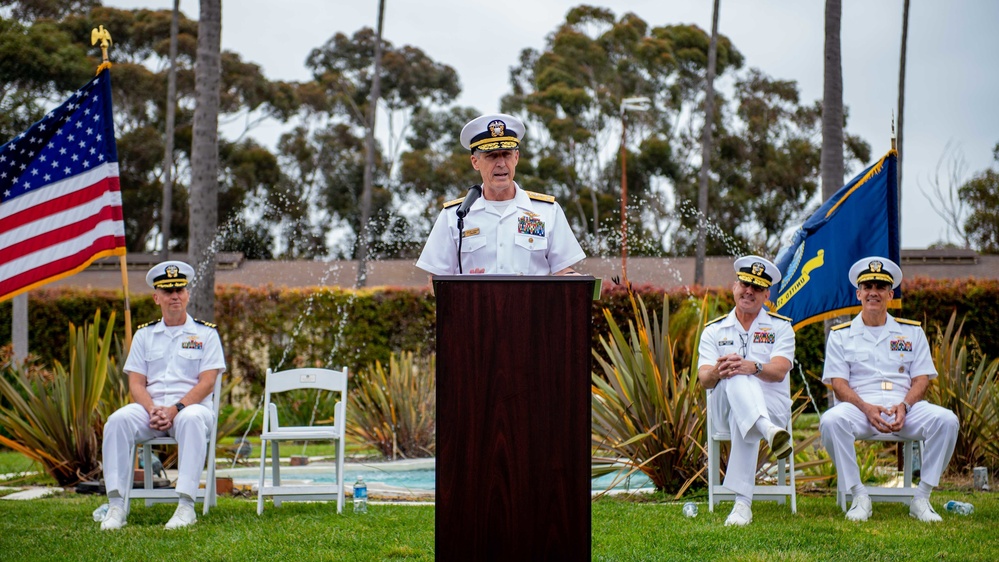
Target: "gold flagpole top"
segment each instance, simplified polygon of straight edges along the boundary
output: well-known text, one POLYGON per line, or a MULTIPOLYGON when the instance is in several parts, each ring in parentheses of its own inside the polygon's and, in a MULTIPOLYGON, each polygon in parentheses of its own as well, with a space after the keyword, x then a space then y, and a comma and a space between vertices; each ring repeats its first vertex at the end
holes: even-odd
POLYGON ((894 119, 894 112, 892 109, 891 128, 891 138, 890 136, 891 148, 892 150, 896 150, 896 137, 894 119))
POLYGON ((108 49, 112 43, 112 39, 109 31, 105 29, 103 25, 99 25, 99 27, 92 30, 91 37, 92 45, 96 45, 99 40, 102 53, 103 62, 97 67, 97 75, 106 68, 108 69, 112 66, 108 58, 108 49))

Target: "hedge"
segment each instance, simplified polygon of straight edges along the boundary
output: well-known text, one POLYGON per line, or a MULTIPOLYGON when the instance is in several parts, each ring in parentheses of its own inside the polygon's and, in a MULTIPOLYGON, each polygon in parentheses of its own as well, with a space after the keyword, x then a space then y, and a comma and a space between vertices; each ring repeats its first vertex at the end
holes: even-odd
MULTIPOLYGON (((424 288, 384 288, 357 290, 333 288, 290 289, 269 287, 259 288, 229 285, 219 287, 216 294, 216 317, 231 372, 253 383, 253 390, 259 390, 266 367, 283 368, 308 365, 345 366, 356 372, 375 360, 387 361, 390 352, 399 350, 428 351, 435 347, 435 298, 424 288)), ((960 318, 966 318, 964 333, 975 337, 986 352, 999 348, 999 332, 991 320, 999 317, 999 281, 989 279, 932 280, 916 278, 903 283, 903 309, 896 315, 922 321, 931 341, 956 309, 960 318)), ((78 289, 33 290, 29 299, 29 349, 47 364, 53 359, 66 361, 68 324, 89 321, 100 307, 104 319, 111 310, 123 310, 121 292, 78 289)), ((728 288, 660 288, 642 285, 634 290, 642 296, 650 312, 661 312, 663 297, 668 295, 670 312, 675 314, 685 300, 701 301, 708 294, 710 303, 724 313, 733 305, 728 288)), ((812 391, 821 392, 820 376, 824 349, 824 337, 821 323, 805 327, 797 333, 797 361, 810 377, 812 391)), ((600 301, 593 302, 593 346, 599 349, 599 338, 607 329, 602 310, 606 306, 617 320, 626 325, 631 309, 626 291, 619 287, 604 290, 600 301)), ((159 317, 159 312, 150 295, 138 295, 131 298, 133 327, 159 317)), ((0 341, 11 341, 11 304, 7 302, 0 304, 0 341)), ((802 385, 796 368, 791 386, 796 389, 802 385)), ((677 357, 677 367, 686 366, 690 356, 677 357)), ((124 323, 119 320, 117 327, 119 337, 123 337, 124 323)))

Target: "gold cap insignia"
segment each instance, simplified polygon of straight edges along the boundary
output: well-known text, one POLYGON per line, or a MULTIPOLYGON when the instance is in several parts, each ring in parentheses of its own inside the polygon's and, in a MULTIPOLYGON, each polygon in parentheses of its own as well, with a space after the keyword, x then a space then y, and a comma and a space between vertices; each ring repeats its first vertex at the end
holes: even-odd
POLYGON ((488 124, 488 128, 492 137, 500 137, 505 135, 506 126, 504 122, 500 120, 494 120, 488 124))
POLYGON ((168 278, 174 278, 178 277, 180 271, 178 266, 173 265, 169 265, 171 266, 166 267, 165 271, 168 278))
POLYGON ((883 263, 879 261, 873 261, 869 263, 869 270, 874 273, 880 273, 883 267, 883 263))

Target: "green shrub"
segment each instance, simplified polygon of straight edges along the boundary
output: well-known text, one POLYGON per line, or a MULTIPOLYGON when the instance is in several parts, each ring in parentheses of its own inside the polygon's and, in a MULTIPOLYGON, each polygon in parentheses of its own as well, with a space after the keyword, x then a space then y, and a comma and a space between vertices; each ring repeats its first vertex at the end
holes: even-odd
MULTIPOLYGON (((994 441, 999 427, 994 397, 996 393, 997 374, 999 359, 989 360, 986 356, 969 350, 967 338, 962 336, 963 323, 956 325, 956 313, 952 313, 946 328, 935 339, 932 353, 938 374, 928 389, 926 399, 952 411, 957 415, 960 423, 957 441, 949 468, 963 473, 986 461, 989 444, 994 441), (978 355, 977 367, 974 359, 978 355)), ((994 457, 990 456, 992 469, 997 468, 994 457)))
POLYGON ((0 377, 0 393, 7 405, 0 407, 0 423, 8 429, 12 438, 0 437, 0 443, 40 463, 60 485, 68 486, 99 473, 101 412, 116 409, 117 392, 105 397, 106 381, 119 375, 116 357, 112 355, 113 312, 109 318, 103 336, 98 337, 101 315, 98 310, 92 324, 86 324, 78 329, 71 323, 69 330, 69 355, 68 370, 59 362, 55 363, 53 372, 47 376, 33 376, 29 369, 13 366, 7 367, 7 376, 0 377))
POLYGON ((398 457, 408 458, 431 457, 435 455, 436 374, 435 353, 425 358, 414 358, 413 352, 401 352, 397 358, 395 352, 390 355, 388 372, 378 360, 363 372, 352 377, 353 390, 349 393, 347 434, 358 441, 377 448, 385 457, 394 460, 398 457))
POLYGON ((704 465, 702 455, 706 424, 704 394, 689 368, 677 369, 674 361, 672 340, 670 336, 668 300, 663 300, 661 321, 654 312, 650 321, 643 298, 632 294, 628 296, 632 307, 627 336, 609 310, 603 312, 610 331, 608 337, 601 336, 601 349, 593 349, 593 355, 603 372, 592 376, 592 419, 594 476, 608 471, 623 463, 631 473, 639 470, 647 475, 657 489, 679 495, 697 478, 704 465))

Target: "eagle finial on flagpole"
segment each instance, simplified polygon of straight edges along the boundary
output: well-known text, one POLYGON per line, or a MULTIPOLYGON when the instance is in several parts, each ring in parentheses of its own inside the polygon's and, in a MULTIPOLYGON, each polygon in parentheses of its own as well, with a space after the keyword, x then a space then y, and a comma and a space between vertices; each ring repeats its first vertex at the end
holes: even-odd
POLYGON ((99 40, 102 53, 102 62, 97 69, 97 75, 103 70, 112 66, 108 58, 108 49, 112 43, 112 39, 109 31, 105 29, 103 25, 99 25, 99 27, 92 30, 91 37, 92 45, 96 45, 99 40))

